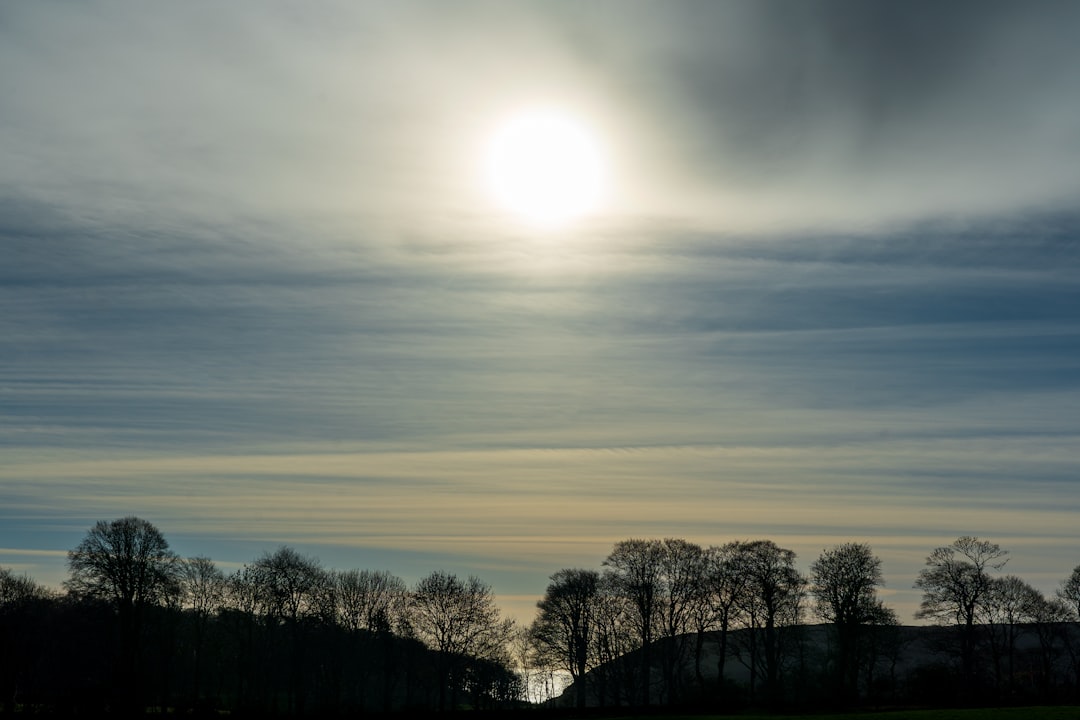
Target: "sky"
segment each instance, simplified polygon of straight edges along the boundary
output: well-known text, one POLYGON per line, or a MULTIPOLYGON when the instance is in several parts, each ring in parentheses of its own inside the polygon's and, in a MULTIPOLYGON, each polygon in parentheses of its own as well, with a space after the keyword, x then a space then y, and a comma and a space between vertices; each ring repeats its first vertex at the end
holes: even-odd
POLYGON ((828 546, 866 541, 883 560, 885 601, 910 623, 920 597, 911 584, 931 550, 966 534, 997 541, 1012 555, 1006 568, 1049 594, 1080 562, 1080 52, 1077 2, 772 1, 718 2, 190 2, 152 5, 131 0, 0 2, 0 564, 57 588, 66 576, 66 554, 96 521, 136 515, 155 524, 181 556, 208 555, 229 571, 285 543, 333 568, 388 569, 411 583, 436 569, 485 579, 508 614, 528 623, 551 574, 564 567, 598 567, 619 539, 681 537, 704 545, 765 537, 796 551, 802 571, 828 546), (535 228, 498 206, 480 180, 485 149, 510 114, 530 106, 560 107, 591 129, 608 165, 608 201, 594 213, 556 228, 535 228))

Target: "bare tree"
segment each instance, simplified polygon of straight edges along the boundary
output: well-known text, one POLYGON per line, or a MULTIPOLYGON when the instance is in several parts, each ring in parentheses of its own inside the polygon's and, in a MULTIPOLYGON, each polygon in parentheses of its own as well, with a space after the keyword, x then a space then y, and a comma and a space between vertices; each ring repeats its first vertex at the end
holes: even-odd
POLYGON ((815 610, 819 617, 834 626, 837 641, 836 664, 836 678, 840 697, 852 701, 858 693, 858 653, 862 630, 879 618, 877 590, 883 583, 880 559, 874 555, 869 545, 862 543, 845 543, 826 550, 811 566, 811 592, 816 600, 815 610))
POLYGON ((192 616, 194 634, 192 651, 193 655, 192 696, 196 701, 201 699, 204 651, 208 624, 224 605, 227 585, 224 574, 209 557, 199 556, 181 561, 180 576, 181 600, 192 616))
POLYGON ((640 675, 625 661, 639 641, 634 619, 637 610, 614 581, 611 573, 603 573, 600 578, 598 594, 596 632, 594 637, 592 653, 595 657, 597 665, 592 674, 595 679, 594 685, 599 704, 604 707, 609 702, 615 706, 636 701, 640 675))
POLYGON ((1037 675, 1037 682, 1044 697, 1048 696, 1056 680, 1055 673, 1056 662, 1062 650, 1066 649, 1069 637, 1067 625, 1071 618, 1071 608, 1058 598, 1047 599, 1040 593, 1036 592, 1030 616, 1039 644, 1039 667, 1037 675))
POLYGON ((317 559, 303 555, 291 547, 283 546, 273 553, 266 553, 251 566, 261 595, 265 612, 270 616, 280 618, 294 624, 305 618, 328 618, 332 616, 332 587, 329 576, 322 568, 317 559))
POLYGON ((26 575, 17 575, 7 568, 0 567, 0 716, 12 712, 21 700, 20 694, 26 685, 33 682, 37 669, 46 664, 39 661, 44 657, 44 625, 39 618, 44 617, 37 609, 52 597, 50 591, 26 575))
POLYGON ((700 659, 703 648, 704 633, 715 628, 717 632, 717 688, 723 690, 730 634, 741 615, 741 608, 746 605, 746 594, 749 587, 750 577, 745 567, 748 544, 741 541, 734 541, 721 546, 711 546, 705 552, 705 581, 703 586, 704 602, 698 607, 697 634, 698 638, 695 656, 695 667, 699 682, 703 683, 703 674, 700 667, 700 659))
POLYGON ((338 624, 349 633, 357 663, 356 680, 361 705, 365 704, 365 689, 371 675, 381 675, 382 708, 387 712, 392 706, 394 688, 400 675, 400 664, 395 656, 399 649, 399 636, 407 634, 409 628, 408 611, 409 598, 406 582, 387 571, 348 570, 332 575, 335 588, 336 615, 338 624))
POLYGON ((800 625, 802 612, 802 603, 806 590, 806 581, 795 567, 795 552, 779 547, 771 539, 746 542, 742 549, 742 566, 748 577, 748 591, 743 597, 742 611, 746 618, 750 631, 746 636, 749 656, 748 663, 751 673, 751 694, 756 692, 756 679, 759 669, 765 675, 765 694, 771 704, 779 699, 779 681, 787 634, 782 629, 800 625))
POLYGON ((276 670, 274 659, 265 647, 261 647, 263 621, 267 616, 266 599, 259 584, 259 574, 252 565, 245 565, 227 577, 222 616, 224 626, 232 636, 234 651, 231 659, 237 666, 249 670, 235 674, 236 685, 233 691, 240 705, 253 705, 264 693, 264 688, 273 684, 272 672, 276 670))
POLYGON ((652 647, 662 569, 662 544, 655 540, 631 539, 616 543, 612 552, 602 564, 607 568, 611 584, 629 600, 635 611, 633 619, 640 645, 640 675, 639 685, 641 705, 648 706, 650 702, 652 647))
POLYGON ((201 618, 211 618, 224 604, 227 585, 225 575, 214 563, 212 559, 204 556, 198 556, 182 560, 179 575, 182 601, 185 607, 201 618))
POLYGON ((1015 675, 1015 660, 1017 640, 1025 630, 1024 624, 1032 620, 1038 604, 1043 601, 1041 593, 1017 576, 1009 575, 991 580, 976 609, 977 617, 986 633, 994 665, 995 682, 999 691, 1012 688, 1015 675))
POLYGON ((703 598, 703 590, 707 575, 704 550, 698 545, 679 538, 667 538, 660 542, 660 583, 657 598, 657 619, 662 640, 660 655, 663 682, 669 704, 678 703, 681 692, 681 672, 687 659, 690 634, 694 627, 695 614, 703 598))
POLYGON ((9 568, 0 567, 0 608, 9 608, 16 607, 35 600, 43 599, 49 596, 49 591, 27 575, 16 576, 9 568))
POLYGON ((119 612, 129 614, 146 605, 161 602, 176 592, 179 572, 179 558, 170 548, 161 532, 147 521, 131 516, 111 522, 98 521, 79 545, 68 553, 69 578, 64 585, 73 594, 103 598, 114 603, 119 612))
POLYGON ((888 692, 890 696, 896 692, 897 684, 896 670, 904 647, 907 643, 901 632, 901 623, 895 611, 878 601, 873 611, 873 616, 865 629, 865 634, 859 648, 862 667, 864 671, 864 682, 868 693, 872 696, 876 694, 875 686, 880 676, 878 672, 879 665, 887 671, 888 692))
POLYGON ((928 556, 925 568, 920 571, 914 587, 924 592, 917 618, 931 618, 943 623, 952 623, 960 628, 960 649, 962 669, 967 692, 974 691, 974 669, 977 640, 975 627, 979 605, 990 586, 989 570, 1002 568, 1007 561, 1007 552, 994 543, 971 536, 962 536, 948 546, 938 547, 928 556))
POLYGON ((287 698, 290 712, 301 714, 305 711, 306 698, 303 674, 307 658, 307 637, 310 625, 333 620, 333 587, 328 574, 315 558, 303 555, 291 547, 281 546, 276 552, 265 554, 251 565, 252 579, 256 586, 267 621, 273 624, 283 623, 290 639, 290 680, 287 698))
POLYGON ((408 599, 408 591, 404 580, 387 571, 349 570, 334 574, 336 613, 339 624, 347 630, 365 630, 373 633, 395 631, 401 631, 406 618, 408 599))
POLYGON ((463 661, 468 658, 501 659, 514 630, 513 620, 501 618, 491 587, 474 576, 462 581, 455 575, 437 570, 419 581, 414 588, 411 600, 411 616, 414 630, 423 641, 436 651, 440 679, 438 704, 440 712, 447 709, 446 689, 449 684, 452 692, 451 705, 456 704, 457 681, 456 675, 464 668, 463 661))
MULTIPOLYGON (((1067 579, 1063 580, 1055 594, 1057 599, 1068 608, 1069 620, 1073 622, 1080 621, 1080 566, 1076 566, 1067 579)), ((1066 633, 1066 647, 1070 655, 1075 687, 1080 688, 1080 639, 1077 632, 1071 631, 1066 633)))
POLYGON ((577 707, 582 708, 586 706, 587 695, 585 682, 586 674, 591 667, 593 641, 596 630, 600 574, 594 570, 564 569, 553 574, 544 596, 537 604, 539 613, 530 630, 530 634, 540 656, 559 669, 569 673, 575 685, 577 707))
POLYGON ((1071 610, 1072 616, 1075 620, 1080 621, 1080 566, 1077 566, 1066 580, 1062 581, 1061 586, 1055 593, 1058 599, 1067 604, 1071 610))
POLYGON ((92 527, 79 545, 68 553, 69 579, 64 583, 70 594, 105 599, 116 608, 119 625, 119 652, 115 690, 118 694, 116 701, 121 705, 132 706, 138 702, 140 693, 138 659, 144 609, 151 605, 163 603, 177 595, 179 590, 179 557, 170 548, 162 533, 148 521, 132 516, 110 522, 99 521, 92 527))
POLYGON ((514 631, 509 644, 510 656, 520 675, 523 687, 524 699, 527 703, 542 704, 554 697, 552 685, 557 671, 554 666, 542 659, 532 634, 532 627, 517 626, 514 631))

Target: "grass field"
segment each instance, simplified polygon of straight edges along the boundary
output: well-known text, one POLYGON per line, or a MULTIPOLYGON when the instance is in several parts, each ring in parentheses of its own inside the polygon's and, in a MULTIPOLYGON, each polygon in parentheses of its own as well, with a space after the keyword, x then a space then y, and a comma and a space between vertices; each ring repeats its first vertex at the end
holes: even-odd
POLYGON ((808 715, 755 715, 699 716, 662 715, 652 716, 656 720, 1080 720, 1080 706, 1053 707, 954 709, 914 710, 901 710, 885 712, 860 712, 836 714, 808 715))

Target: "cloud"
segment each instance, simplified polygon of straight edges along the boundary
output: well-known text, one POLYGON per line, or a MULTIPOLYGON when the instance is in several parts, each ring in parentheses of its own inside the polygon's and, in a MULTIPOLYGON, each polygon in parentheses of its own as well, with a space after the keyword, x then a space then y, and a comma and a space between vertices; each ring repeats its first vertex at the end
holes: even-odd
POLYGON ((299 15, 283 3, 181 4, 152 10, 127 2, 6 7, 0 40, 0 152, 0 504, 5 510, 0 561, 29 562, 21 551, 45 551, 41 580, 62 578, 62 556, 93 521, 134 512, 157 522, 181 550, 240 564, 282 541, 302 545, 335 566, 385 567, 415 578, 437 566, 490 572, 499 592, 526 596, 561 566, 598 564, 616 539, 679 535, 704 543, 765 535, 793 545, 807 564, 828 543, 864 538, 882 551, 900 603, 928 550, 971 531, 1016 547, 1019 565, 1047 583, 1067 570, 1079 419, 1077 351, 1080 347, 1075 146, 1080 133, 1073 4, 720 3, 716 4, 589 3, 332 4, 299 15), (500 114, 538 98, 566 102, 597 123, 615 156, 621 205, 560 236, 540 236, 504 225, 472 186, 476 149, 500 114))
MULTIPOLYGON (((0 369, 8 399, 0 416, 0 441, 10 445, 118 442, 154 446, 257 446, 298 439, 422 443, 433 445, 710 443, 717 436, 758 443, 766 430, 779 444, 813 431, 856 432, 861 423, 805 428, 786 418, 816 411, 937 410, 930 427, 939 432, 990 431, 989 422, 968 408, 1002 402, 1054 411, 1023 415, 1041 433, 1076 422, 1064 399, 1075 389, 1076 308, 1080 303, 1070 271, 1078 261, 1067 218, 1048 218, 1046 230, 1024 234, 1009 228, 928 229, 920 235, 771 238, 699 235, 677 228, 644 226, 627 238, 544 249, 496 242, 497 237, 468 236, 458 248, 450 232, 410 244, 352 245, 325 228, 308 230, 289 224, 270 229, 244 225, 140 233, 135 225, 117 222, 110 231, 41 207, 12 215, 5 242, 20 260, 1 269, 6 344, 17 363, 0 369)), ((1004 419, 993 432, 1012 432, 1019 425, 1004 419)))
POLYGON ((298 546, 336 567, 389 567, 416 577, 440 565, 488 575, 505 591, 526 587, 542 593, 542 579, 559 568, 572 565, 597 566, 615 541, 632 536, 680 536, 709 545, 737 538, 769 537, 796 550, 806 564, 829 544, 866 537, 884 557, 891 586, 902 591, 929 550, 961 533, 987 535, 1014 551, 1022 565, 1050 579, 1065 572, 1076 510, 1059 491, 1070 480, 1076 436, 1057 439, 969 439, 881 440, 850 444, 791 447, 726 447, 720 446, 443 452, 347 451, 241 456, 108 457, 52 460, 44 456, 4 466, 6 522, 46 510, 31 499, 44 494, 52 499, 46 511, 66 529, 57 541, 73 546, 93 521, 131 512, 154 520, 181 553, 213 541, 215 558, 233 564, 250 560, 259 550, 282 543, 298 546), (1018 473, 1025 473, 1022 488, 1014 483, 1018 473))
POLYGON ((968 3, 904 5, 821 1, 792 8, 780 2, 703 5, 592 4, 587 9, 529 3, 510 9, 472 2, 450 14, 429 3, 396 8, 367 4, 334 5, 303 19, 282 6, 236 3, 225 9, 197 3, 151 12, 123 2, 9 9, 0 84, 17 102, 5 107, 4 184, 44 200, 69 204, 85 216, 125 214, 148 220, 166 213, 179 219, 287 214, 296 218, 425 217, 426 224, 487 212, 474 187, 478 145, 498 115, 521 103, 553 98, 577 106, 602 126, 620 166, 624 213, 690 217, 743 232, 814 227, 887 227, 937 217, 993 217, 1028 208, 1043 211, 1070 205, 1080 183, 1072 156, 1080 135, 1075 46, 1068 32, 1080 12, 1069 3, 968 3), (35 55, 40 47, 52 48, 46 61, 35 55))
POLYGON ((1049 2, 1021 7, 1007 3, 904 4, 825 1, 791 5, 772 2, 699 6, 594 5, 567 21, 601 76, 633 117, 632 141, 644 164, 635 167, 636 201, 675 213, 683 211, 710 218, 715 226, 750 230, 819 227, 887 227, 927 218, 989 217, 1025 209, 1071 206, 1080 178, 1069 159, 1080 137, 1075 66, 1078 52, 1065 29, 1076 24, 1078 9, 1066 3, 1049 2))

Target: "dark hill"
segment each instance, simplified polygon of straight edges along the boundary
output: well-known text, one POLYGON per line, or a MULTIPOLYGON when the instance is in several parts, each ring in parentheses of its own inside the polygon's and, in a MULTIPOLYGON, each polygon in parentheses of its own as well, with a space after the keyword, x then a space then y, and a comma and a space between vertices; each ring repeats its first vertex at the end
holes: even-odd
MULTIPOLYGON (((958 627, 910 626, 879 628, 864 639, 859 652, 857 698, 844 700, 842 704, 907 705, 1009 704, 1080 700, 1080 623, 1059 623, 1050 625, 979 626, 979 649, 974 676, 967 682, 960 671, 958 627), (1008 649, 1006 630, 1015 634, 1013 648, 1008 649)), ((698 657, 696 634, 653 643, 650 695, 654 704, 733 709, 747 705, 800 707, 841 705, 833 670, 835 639, 832 625, 806 625, 780 629, 778 682, 773 689, 766 689, 762 631, 738 630, 729 633, 723 683, 718 682, 719 633, 706 633, 698 657)), ((634 651, 592 670, 585 678, 587 706, 632 706, 640 703, 640 651, 634 651)), ((577 685, 570 685, 552 703, 563 708, 576 704, 577 685)))

